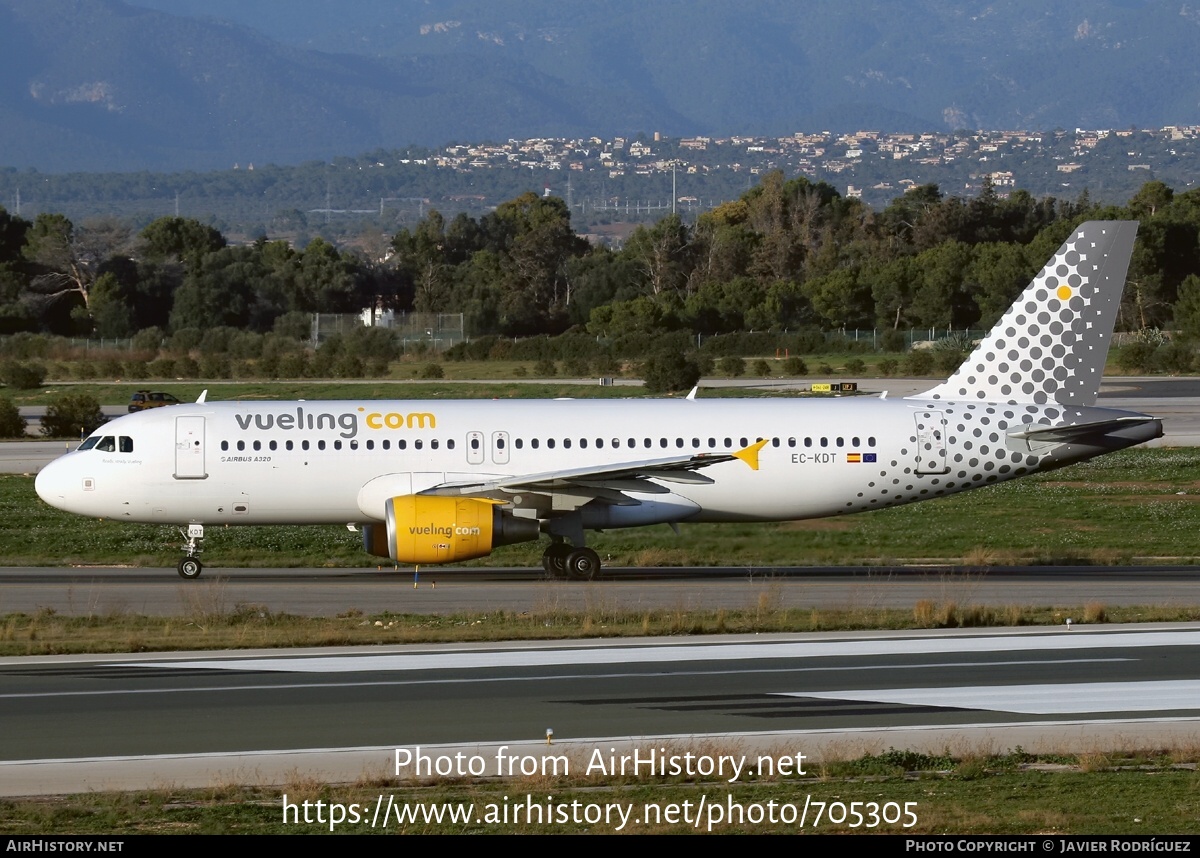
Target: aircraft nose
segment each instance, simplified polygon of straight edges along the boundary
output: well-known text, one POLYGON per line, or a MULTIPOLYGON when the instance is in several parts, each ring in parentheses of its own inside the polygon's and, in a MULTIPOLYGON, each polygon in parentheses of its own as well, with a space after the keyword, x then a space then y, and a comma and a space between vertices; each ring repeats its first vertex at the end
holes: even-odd
POLYGON ((39 497, 47 503, 61 509, 66 509, 72 477, 70 469, 64 466, 60 458, 48 464, 35 477, 35 489, 39 497))

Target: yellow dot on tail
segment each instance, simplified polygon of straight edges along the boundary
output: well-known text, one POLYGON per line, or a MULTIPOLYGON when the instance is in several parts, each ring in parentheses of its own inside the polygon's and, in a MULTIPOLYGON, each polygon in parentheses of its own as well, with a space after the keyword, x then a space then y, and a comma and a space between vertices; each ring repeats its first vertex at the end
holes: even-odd
POLYGON ((1056 293, 1058 298, 1063 301, 1067 300, 1071 297, 1072 291, 1069 286, 1063 285, 1058 288, 1056 293))

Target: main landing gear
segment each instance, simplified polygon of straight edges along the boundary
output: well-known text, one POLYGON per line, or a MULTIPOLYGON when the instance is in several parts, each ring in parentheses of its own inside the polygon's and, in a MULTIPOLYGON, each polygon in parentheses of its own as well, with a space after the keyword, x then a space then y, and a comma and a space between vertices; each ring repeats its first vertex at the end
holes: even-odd
POLYGON ((185 548, 186 554, 179 562, 177 566, 178 575, 186 579, 197 579, 204 568, 197 556, 201 552, 204 533, 203 524, 190 524, 185 534, 187 541, 185 548))
POLYGON ((543 555, 542 561, 544 569, 553 579, 566 577, 576 580, 592 580, 600 569, 600 561, 598 555, 594 550, 584 547, 576 547, 566 542, 552 542, 543 555))

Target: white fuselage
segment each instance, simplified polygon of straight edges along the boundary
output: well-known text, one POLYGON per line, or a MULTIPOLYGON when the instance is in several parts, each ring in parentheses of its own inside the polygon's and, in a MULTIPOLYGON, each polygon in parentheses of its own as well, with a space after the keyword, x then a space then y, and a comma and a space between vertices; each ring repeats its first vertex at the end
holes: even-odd
POLYGON ((383 502, 388 496, 418 493, 437 485, 492 476, 540 474, 691 454, 733 452, 766 438, 756 471, 741 461, 724 461, 702 469, 710 483, 662 482, 682 521, 775 521, 830 516, 937 497, 1096 455, 1104 450, 1071 444, 1032 446, 1007 434, 1030 424, 1047 426, 1110 419, 1128 413, 1098 408, 862 398, 817 400, 551 400, 216 402, 172 406, 119 418, 96 430, 92 447, 67 454, 43 469, 36 482, 39 495, 53 505, 83 515, 149 523, 250 524, 374 523, 384 520, 383 502))

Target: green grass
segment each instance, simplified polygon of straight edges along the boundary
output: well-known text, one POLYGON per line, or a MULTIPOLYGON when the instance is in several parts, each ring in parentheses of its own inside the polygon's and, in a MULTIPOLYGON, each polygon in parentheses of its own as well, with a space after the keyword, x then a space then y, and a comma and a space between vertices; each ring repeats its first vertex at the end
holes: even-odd
MULTIPOLYGON (((49 386, 27 391, 3 391, 18 406, 45 406, 66 392, 88 394, 104 406, 126 406, 134 390, 148 389, 170 392, 183 402, 192 402, 206 389, 208 401, 253 400, 346 400, 351 399, 384 400, 489 399, 533 399, 566 398, 592 399, 639 398, 651 396, 639 386, 606 386, 552 381, 548 383, 529 383, 525 381, 503 381, 456 384, 425 381, 403 382, 393 381, 351 382, 344 381, 218 382, 189 382, 140 382, 135 385, 90 383, 49 386)), ((704 391, 704 398, 742 398, 798 396, 800 391, 744 388, 711 388, 704 391)))
MULTIPOLYGON (((398 805, 472 804, 472 816, 502 818, 503 808, 525 807, 527 800, 542 807, 618 803, 635 808, 629 818, 644 816, 646 804, 687 803, 694 816, 702 798, 707 806, 793 804, 800 810, 810 801, 808 833, 837 833, 1061 835, 1100 834, 1160 835, 1196 832, 1200 774, 1183 766, 1196 763, 1195 753, 1166 755, 1156 751, 1129 754, 1036 757, 1019 751, 1003 756, 930 756, 892 751, 867 757, 809 762, 807 776, 769 781, 691 781, 681 778, 605 779, 577 777, 414 785, 385 778, 365 777, 355 784, 329 785, 298 773, 282 787, 216 785, 207 789, 162 789, 123 793, 94 792, 76 796, 0 801, 5 834, 18 835, 200 833, 251 834, 328 832, 330 825, 283 823, 283 797, 302 814, 305 801, 314 819, 317 803, 359 806, 368 820, 381 797, 398 805), (917 824, 907 828, 899 824, 853 827, 849 823, 812 825, 813 801, 847 807, 852 802, 874 802, 895 808, 911 801, 917 824)), ((617 824, 527 822, 523 814, 519 822, 413 823, 372 828, 368 822, 336 826, 339 833, 613 833, 617 824)), ((799 825, 746 820, 712 825, 712 833, 800 833, 799 825)), ((684 833, 709 830, 710 809, 698 828, 690 822, 628 823, 621 833, 684 833)))
MULTIPOLYGON (((1124 451, 1060 470, 923 503, 816 521, 758 524, 683 525, 680 537, 664 526, 609 531, 591 536, 590 543, 608 565, 661 566, 738 564, 753 567, 780 565, 868 565, 926 561, 983 566, 1016 563, 1142 563, 1162 559, 1191 564, 1200 554, 1194 536, 1200 532, 1200 448, 1162 448, 1124 451)), ((51 508, 36 497, 31 476, 0 476, 0 565, 130 564, 137 566, 173 566, 180 552, 178 528, 83 519, 51 508)), ((381 561, 361 552, 360 536, 338 526, 267 526, 217 529, 206 541, 205 561, 213 567, 372 567, 381 561)), ((471 565, 538 567, 543 542, 504 547, 471 565)))
POLYGON ((1013 605, 993 607, 921 600, 910 610, 865 607, 839 610, 783 607, 769 585, 747 598, 753 605, 741 610, 639 610, 604 604, 603 597, 579 612, 549 605, 518 613, 507 611, 443 614, 369 614, 353 609, 331 617, 308 617, 272 612, 267 606, 227 602, 222 583, 216 579, 191 585, 181 597, 182 613, 172 617, 151 617, 125 612, 60 615, 51 609, 0 615, 0 656, 11 656, 304 647, 387 645, 731 634, 797 633, 853 630, 1061 626, 1067 616, 1090 623, 1189 622, 1200 620, 1200 607, 1109 607, 1098 605, 1021 606, 1013 605))

